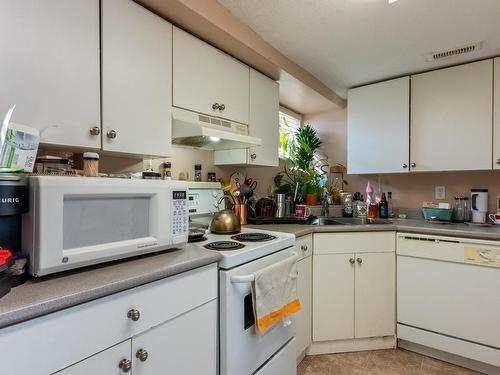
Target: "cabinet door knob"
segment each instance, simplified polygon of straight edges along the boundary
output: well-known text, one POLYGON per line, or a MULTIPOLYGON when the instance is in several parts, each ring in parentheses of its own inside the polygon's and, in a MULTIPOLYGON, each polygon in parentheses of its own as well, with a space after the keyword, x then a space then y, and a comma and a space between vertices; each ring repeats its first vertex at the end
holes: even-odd
POLYGON ((404 165, 403 163, 403 169, 407 169, 408 167, 409 166, 405 163, 404 165))
POLYGON ((358 257, 356 260, 358 263, 358 264, 362 264, 362 259, 358 257))
POLYGON ((109 139, 115 139, 117 135, 117 132, 115 130, 111 130, 107 132, 106 135, 109 139))
POLYGON ((255 160, 257 156, 254 152, 253 154, 250 155, 250 158, 253 160, 255 160))
POLYGON ((127 317, 133 321, 138 321, 140 318, 140 313, 139 311, 135 309, 128 310, 127 317))
POLYGON ((500 159, 496 159, 496 164, 500 164, 500 159))
POLYGON ((131 370, 132 366, 132 364, 130 360, 126 359, 122 359, 119 363, 118 367, 123 371, 121 372, 127 373, 131 370))
POLYGON ((411 163, 411 167, 414 168, 416 167, 416 163, 411 163))
POLYGON ((355 259, 354 258, 350 258, 349 260, 350 264, 354 264, 355 263, 355 259))
POLYGON ((136 358, 138 358, 141 362, 145 362, 148 358, 148 352, 144 349, 140 348, 136 353, 136 358))
POLYGON ((222 104, 219 106, 219 110, 221 111, 225 110, 225 106, 226 105, 222 104))
POLYGON ((301 248, 302 251, 306 252, 308 250, 308 246, 306 245, 302 245, 301 248))
POLYGON ((94 136, 98 136, 100 133, 100 128, 97 126, 95 126, 90 128, 90 134, 94 136))
POLYGON ((215 103, 212 105, 212 109, 215 110, 221 109, 220 108, 220 107, 219 103, 215 103))

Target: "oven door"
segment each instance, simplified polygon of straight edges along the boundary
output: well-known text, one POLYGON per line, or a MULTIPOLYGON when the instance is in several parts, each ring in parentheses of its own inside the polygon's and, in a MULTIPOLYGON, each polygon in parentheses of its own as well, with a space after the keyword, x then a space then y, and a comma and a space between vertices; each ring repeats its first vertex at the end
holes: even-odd
MULTIPOLYGON (((227 375, 241 374, 246 375, 254 374, 257 370, 261 371, 265 368, 264 364, 269 361, 293 338, 294 324, 294 317, 291 318, 292 324, 287 324, 278 323, 264 334, 257 333, 255 326, 250 282, 232 282, 230 277, 247 275, 294 255, 292 247, 228 270, 220 270, 220 375, 227 375)), ((277 373, 274 375, 292 375, 296 372, 289 373, 277 373)), ((295 360, 293 365, 295 369, 295 360)))

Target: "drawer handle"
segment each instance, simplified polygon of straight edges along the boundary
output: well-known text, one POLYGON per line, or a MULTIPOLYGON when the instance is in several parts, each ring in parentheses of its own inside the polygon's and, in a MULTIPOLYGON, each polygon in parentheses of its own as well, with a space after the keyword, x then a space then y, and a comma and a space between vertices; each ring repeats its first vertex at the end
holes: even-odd
POLYGON ((362 259, 358 257, 356 260, 358 264, 362 264, 362 259))
POLYGON ((132 366, 132 362, 130 360, 126 359, 122 359, 119 363, 118 367, 123 371, 121 372, 127 373, 131 370, 132 366))
POLYGON ((141 362, 145 362, 148 358, 148 352, 144 349, 140 348, 136 353, 136 358, 138 358, 141 362))
POLYGON ((140 318, 140 313, 139 311, 135 309, 128 310, 127 317, 133 321, 138 321, 140 318))
POLYGON ((308 250, 308 246, 306 245, 302 245, 301 248, 302 251, 307 252, 308 250))
POLYGON ((355 262, 355 259, 354 258, 350 258, 349 261, 352 266, 355 262))

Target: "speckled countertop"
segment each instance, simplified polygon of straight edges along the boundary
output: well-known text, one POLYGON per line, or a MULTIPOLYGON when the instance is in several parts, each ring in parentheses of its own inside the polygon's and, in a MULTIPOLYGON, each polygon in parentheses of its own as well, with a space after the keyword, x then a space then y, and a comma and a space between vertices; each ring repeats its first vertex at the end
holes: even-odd
POLYGON ((292 233, 299 237, 312 233, 331 232, 357 232, 380 231, 394 231, 435 235, 480 239, 485 240, 496 240, 500 241, 500 225, 484 226, 479 226, 464 224, 453 223, 449 224, 443 224, 427 223, 422 220, 401 220, 392 220, 393 224, 346 225, 329 225, 323 226, 296 224, 249 225, 245 227, 257 229, 273 231, 292 233))
POLYGON ((219 261, 221 258, 220 254, 193 246, 188 246, 182 249, 163 252, 106 264, 63 273, 38 279, 32 279, 21 285, 12 289, 10 293, 0 299, 0 328, 14 324, 115 293, 219 261))

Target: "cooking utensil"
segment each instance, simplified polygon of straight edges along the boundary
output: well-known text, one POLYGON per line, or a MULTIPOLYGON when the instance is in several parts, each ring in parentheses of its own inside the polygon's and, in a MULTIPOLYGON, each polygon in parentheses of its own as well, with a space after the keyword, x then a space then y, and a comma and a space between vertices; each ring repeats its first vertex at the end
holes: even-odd
POLYGON ((236 185, 237 183, 242 184, 244 184, 245 178, 244 174, 243 173, 239 171, 235 171, 230 175, 230 179, 231 183, 236 185))

